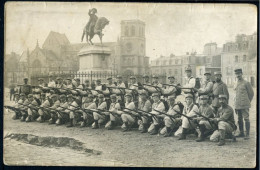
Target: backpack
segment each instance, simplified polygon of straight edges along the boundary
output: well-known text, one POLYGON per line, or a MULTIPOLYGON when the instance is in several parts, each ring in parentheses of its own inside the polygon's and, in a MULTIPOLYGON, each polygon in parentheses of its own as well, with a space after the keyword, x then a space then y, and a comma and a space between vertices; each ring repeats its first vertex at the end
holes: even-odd
POLYGON ((176 96, 180 95, 182 91, 180 87, 180 84, 177 84, 178 87, 176 87, 176 96))
POLYGON ((180 109, 181 114, 182 113, 184 108, 184 105, 179 101, 178 100, 177 104, 174 105, 178 105, 180 109))
POLYGON ((165 111, 168 111, 169 110, 169 106, 167 102, 168 101, 162 100, 160 101, 164 104, 165 108, 165 111))
POLYGON ((195 80, 195 88, 199 89, 201 86, 200 80, 201 79, 197 78, 195 80))

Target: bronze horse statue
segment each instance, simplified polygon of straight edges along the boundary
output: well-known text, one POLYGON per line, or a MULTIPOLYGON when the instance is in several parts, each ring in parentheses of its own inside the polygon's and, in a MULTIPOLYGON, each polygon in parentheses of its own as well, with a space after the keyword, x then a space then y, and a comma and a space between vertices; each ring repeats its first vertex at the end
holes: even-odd
POLYGON ((93 45, 93 42, 91 41, 95 34, 97 34, 99 36, 101 44, 102 44, 102 38, 104 34, 103 35, 102 31, 105 27, 105 26, 109 24, 109 20, 104 17, 102 17, 98 18, 98 19, 94 25, 94 26, 89 29, 90 24, 89 26, 88 24, 84 27, 82 36, 81 41, 82 42, 84 38, 85 34, 86 36, 86 40, 88 44, 89 44, 89 43, 93 45))

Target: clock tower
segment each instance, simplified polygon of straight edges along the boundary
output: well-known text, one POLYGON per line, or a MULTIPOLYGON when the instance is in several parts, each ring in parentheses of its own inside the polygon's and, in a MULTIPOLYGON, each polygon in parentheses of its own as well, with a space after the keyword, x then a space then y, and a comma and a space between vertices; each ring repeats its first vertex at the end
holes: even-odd
POLYGON ((148 67, 147 58, 145 52, 146 47, 145 40, 145 24, 143 21, 137 20, 125 20, 121 21, 121 35, 120 39, 121 53, 121 69, 123 73, 128 74, 141 74, 139 75, 146 73, 146 64, 148 67))

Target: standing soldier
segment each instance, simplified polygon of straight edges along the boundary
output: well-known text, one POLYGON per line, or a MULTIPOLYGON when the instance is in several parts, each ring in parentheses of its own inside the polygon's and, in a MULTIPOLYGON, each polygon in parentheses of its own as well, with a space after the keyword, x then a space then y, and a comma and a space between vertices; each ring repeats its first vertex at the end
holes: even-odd
POLYGON ((116 125, 116 124, 120 122, 121 120, 120 114, 118 112, 121 108, 120 104, 117 101, 117 96, 114 94, 113 93, 110 97, 111 99, 111 103, 109 108, 109 112, 113 112, 108 114, 110 115, 110 121, 106 124, 105 128, 109 130, 112 130, 116 125))
POLYGON ((187 83, 182 87, 189 88, 191 89, 184 89, 183 92, 186 93, 191 93, 193 96, 193 101, 195 104, 195 93, 197 92, 193 91, 196 89, 194 89, 196 84, 196 80, 192 75, 192 70, 190 66, 187 66, 185 69, 187 83))
POLYGON ((218 109, 217 116, 218 117, 213 118, 213 121, 217 122, 218 126, 218 130, 214 131, 210 138, 211 141, 216 141, 217 138, 219 138, 219 141, 218 146, 226 145, 225 144, 225 138, 226 134, 232 134, 232 132, 236 130, 236 127, 234 119, 234 112, 232 108, 227 103, 227 99, 228 99, 227 95, 219 95, 218 100, 219 98, 220 108, 218 109))
POLYGON ((153 93, 152 96, 152 98, 154 102, 152 105, 152 111, 149 113, 153 114, 152 118, 152 122, 153 122, 150 126, 148 130, 148 133, 149 131, 150 135, 154 135, 158 134, 158 133, 160 126, 161 122, 162 124, 162 118, 164 118, 160 115, 159 115, 158 111, 161 112, 165 112, 165 107, 164 103, 160 100, 160 94, 158 93, 153 93))
POLYGON ((56 87, 56 83, 54 79, 54 77, 51 73, 49 76, 50 81, 49 79, 48 87, 56 87))
POLYGON ((234 101, 235 106, 235 110, 237 115, 238 115, 238 124, 240 133, 239 134, 237 137, 244 137, 244 127, 243 118, 245 122, 246 134, 246 138, 244 139, 248 139, 249 137, 250 128, 249 113, 249 109, 251 106, 251 102, 254 96, 254 92, 251 85, 248 81, 244 80, 242 76, 243 75, 242 70, 243 69, 239 68, 234 70, 237 78, 237 81, 235 85, 234 89, 236 93, 235 98, 235 103, 234 101))
POLYGON ((162 89, 163 96, 164 95, 168 96, 171 95, 175 95, 176 97, 176 92, 177 90, 175 86, 177 86, 177 84, 175 82, 175 77, 174 76, 170 76, 168 77, 169 81, 170 81, 168 87, 167 85, 165 89, 162 89), (170 86, 171 85, 173 86, 170 86))
POLYGON ((226 84, 221 80, 222 76, 221 72, 216 72, 214 73, 216 81, 213 86, 213 97, 212 106, 215 112, 215 114, 220 106, 219 101, 219 99, 218 98, 220 94, 226 95, 227 97, 227 104, 229 99, 229 94, 228 89, 226 84))
POLYGON ((30 95, 31 91, 31 87, 32 86, 28 85, 28 78, 24 78, 24 84, 20 87, 19 92, 19 94, 24 93, 27 97, 29 93, 30 95))
POLYGON ((205 78, 200 89, 198 89, 198 93, 199 97, 201 95, 208 95, 209 97, 209 104, 211 104, 212 97, 213 83, 210 78, 211 76, 211 72, 207 71, 204 74, 204 78, 205 78))
MULTIPOLYGON (((148 100, 148 95, 146 91, 144 90, 143 89, 140 93, 140 100, 138 106, 138 110, 141 110, 145 112, 151 112, 152 106, 152 105, 149 99, 148 100)), ((141 121, 139 121, 139 129, 141 132, 142 133, 146 133, 149 126, 150 121, 150 117, 148 115, 144 115, 141 117, 141 121)))

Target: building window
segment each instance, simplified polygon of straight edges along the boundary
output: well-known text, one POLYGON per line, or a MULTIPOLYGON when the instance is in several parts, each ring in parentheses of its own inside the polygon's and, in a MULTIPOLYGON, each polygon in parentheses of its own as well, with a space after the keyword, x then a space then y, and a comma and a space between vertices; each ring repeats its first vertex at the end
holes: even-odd
POLYGON ((135 28, 136 27, 132 26, 131 31, 131 36, 135 36, 135 28))
POLYGON ((178 60, 176 58, 175 63, 176 64, 178 64, 178 60))
POLYGON ((247 56, 245 55, 243 55, 243 61, 244 63, 247 59, 247 56))
POLYGON ((168 63, 165 61, 163 61, 163 65, 166 65, 168 63))
POLYGON ((170 68, 169 70, 169 75, 173 74, 172 73, 172 70, 170 68))
POLYGON ((142 36, 142 30, 140 26, 139 29, 139 36, 142 36))
POLYGON ((172 65, 172 60, 170 60, 169 63, 169 65, 172 65))
POLYGON ((156 65, 159 65, 159 61, 156 61, 156 65))
POLYGON ((175 75, 179 74, 178 73, 178 70, 176 68, 175 70, 175 75))
POLYGON ((127 25, 125 28, 125 36, 126 36, 130 35, 128 34, 129 30, 127 25))
POLYGON ((235 56, 235 62, 239 62, 239 57, 237 56, 235 56))

